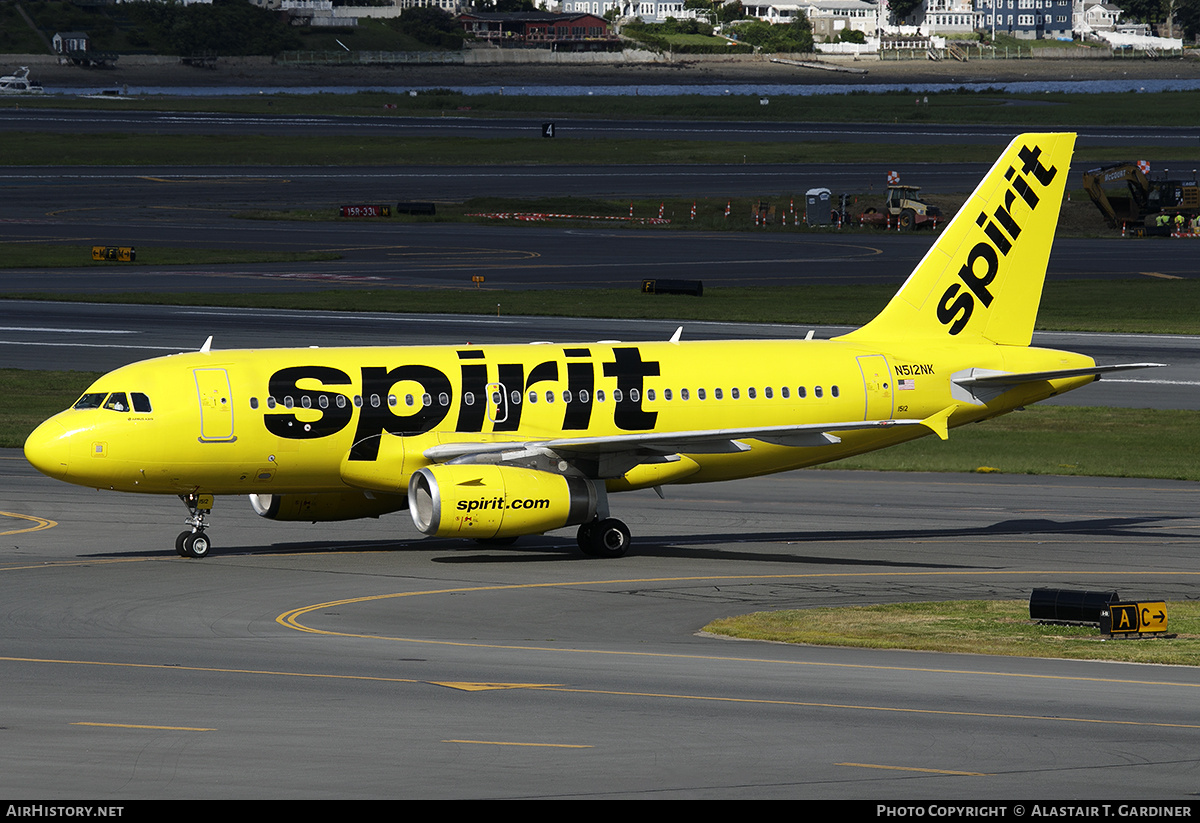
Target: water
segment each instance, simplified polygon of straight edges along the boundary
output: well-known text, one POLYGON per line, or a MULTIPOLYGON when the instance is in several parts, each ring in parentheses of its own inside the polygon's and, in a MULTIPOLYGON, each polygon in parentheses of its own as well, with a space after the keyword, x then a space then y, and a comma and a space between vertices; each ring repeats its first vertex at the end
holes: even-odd
MULTIPOLYGON (((1194 91, 1200 89, 1200 78, 1148 79, 1124 79, 1044 81, 946 83, 896 83, 788 84, 766 83, 606 85, 454 86, 304 86, 290 87, 256 86, 189 87, 127 86, 122 89, 122 96, 218 97, 227 96, 349 94, 365 91, 404 95, 412 92, 427 93, 436 90, 447 90, 469 95, 555 96, 569 97, 588 96, 665 96, 688 95, 713 96, 735 95, 780 96, 812 96, 856 93, 880 93, 905 91, 925 94, 955 91, 961 89, 978 92, 995 90, 1016 94, 1032 94, 1050 92, 1101 94, 1136 92, 1194 91)), ((106 90, 95 88, 60 88, 47 90, 48 94, 73 95, 96 95, 106 90)))

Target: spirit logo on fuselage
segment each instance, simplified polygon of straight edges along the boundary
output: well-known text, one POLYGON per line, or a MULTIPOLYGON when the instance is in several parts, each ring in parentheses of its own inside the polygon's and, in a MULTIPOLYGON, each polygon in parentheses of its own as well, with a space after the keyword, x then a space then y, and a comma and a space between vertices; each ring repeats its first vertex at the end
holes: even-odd
MULTIPOLYGON (((289 439, 325 438, 341 431, 352 421, 356 408, 360 414, 349 459, 364 461, 377 459, 382 433, 408 437, 433 430, 450 414, 456 392, 455 382, 437 367, 416 363, 393 367, 361 365, 361 392, 354 393, 354 378, 339 368, 314 365, 280 368, 268 379, 269 408, 278 408, 277 398, 286 398, 285 410, 264 412, 264 425, 272 434, 289 439), (402 381, 418 384, 428 402, 396 404, 389 402, 390 389, 402 381), (301 381, 320 383, 322 389, 301 388, 301 381), (292 410, 297 407, 305 411, 303 423, 292 410)), ((563 400, 562 431, 580 431, 589 428, 596 396, 595 362, 588 347, 563 348, 563 361, 549 360, 531 366, 523 363, 498 363, 490 375, 484 349, 459 349, 458 413, 453 432, 481 432, 490 415, 493 432, 518 431, 526 398, 541 383, 560 383, 560 370, 565 370, 566 390, 555 394, 563 400)), ((645 378, 659 375, 659 361, 644 361, 638 347, 613 347, 611 361, 599 363, 604 377, 617 380, 612 393, 613 424, 620 430, 635 431, 653 430, 658 413, 641 409, 645 378)))
POLYGON ((997 206, 991 219, 982 211, 975 220, 986 236, 971 248, 957 276, 963 283, 953 283, 945 290, 937 305, 937 320, 948 326, 950 335, 958 335, 971 319, 977 299, 986 308, 992 304, 994 294, 988 289, 999 273, 1002 256, 1006 257, 1023 229, 1013 215, 1013 206, 1018 197, 1028 205, 1031 215, 1037 209, 1040 199, 1035 187, 1042 190, 1049 186, 1059 172, 1055 167, 1046 168, 1041 164, 1041 148, 1023 146, 1018 155, 1022 162, 1020 172, 1011 165, 1004 174, 1011 186, 1005 191, 1003 204, 997 206))

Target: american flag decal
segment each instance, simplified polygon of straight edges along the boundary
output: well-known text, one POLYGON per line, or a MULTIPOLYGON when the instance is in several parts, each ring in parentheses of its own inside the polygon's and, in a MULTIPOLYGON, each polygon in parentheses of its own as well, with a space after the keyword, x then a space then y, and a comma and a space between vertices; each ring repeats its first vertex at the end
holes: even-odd
POLYGON ((898 390, 911 390, 915 389, 915 379, 900 379, 898 382, 898 390))

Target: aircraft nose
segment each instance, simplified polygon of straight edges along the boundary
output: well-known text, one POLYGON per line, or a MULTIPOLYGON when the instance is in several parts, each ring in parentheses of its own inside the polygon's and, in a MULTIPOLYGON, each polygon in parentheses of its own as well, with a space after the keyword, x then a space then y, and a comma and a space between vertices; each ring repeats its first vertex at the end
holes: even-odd
POLYGON ((69 440, 66 429, 57 420, 51 419, 41 424, 30 434, 25 443, 24 450, 27 460, 40 472, 56 479, 62 479, 67 475, 69 459, 69 440))

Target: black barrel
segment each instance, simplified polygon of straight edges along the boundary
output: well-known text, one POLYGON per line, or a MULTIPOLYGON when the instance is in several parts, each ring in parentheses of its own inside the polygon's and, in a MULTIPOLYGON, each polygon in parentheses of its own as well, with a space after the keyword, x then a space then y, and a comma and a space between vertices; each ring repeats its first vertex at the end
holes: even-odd
POLYGON ((1117 592, 1108 592, 1050 589, 1034 589, 1030 597, 1029 605, 1030 619, 1060 622, 1099 623, 1101 611, 1108 611, 1109 604, 1120 600, 1117 592))

